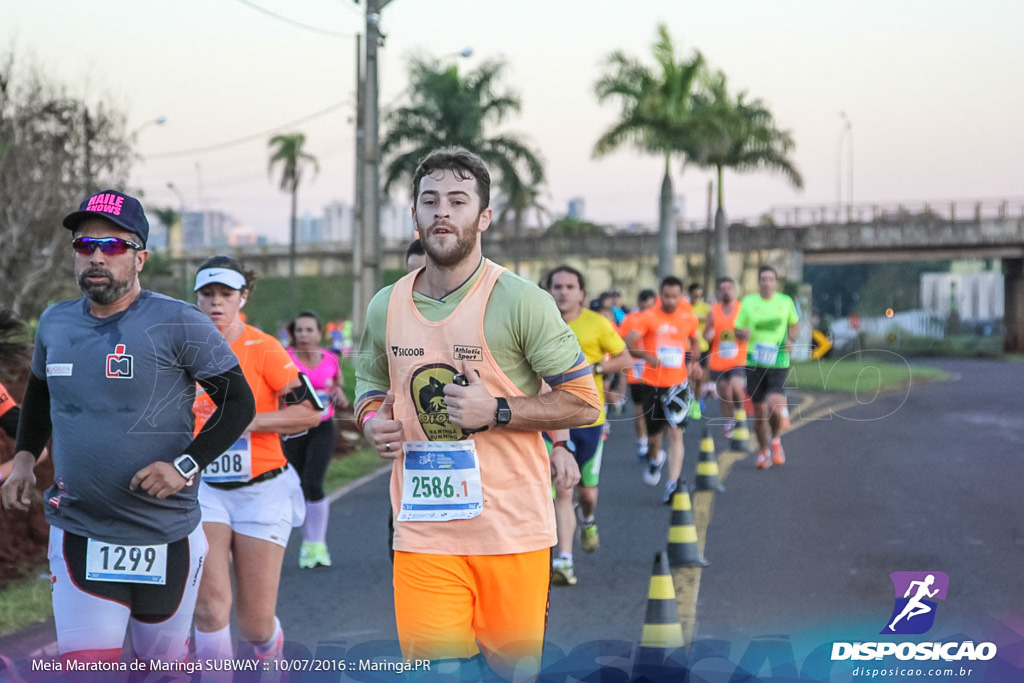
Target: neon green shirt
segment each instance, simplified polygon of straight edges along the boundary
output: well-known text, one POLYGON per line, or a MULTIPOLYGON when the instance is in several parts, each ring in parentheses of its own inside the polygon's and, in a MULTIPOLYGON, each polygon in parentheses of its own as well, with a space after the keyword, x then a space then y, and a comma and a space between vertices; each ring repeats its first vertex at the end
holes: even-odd
POLYGON ((747 366, 775 368, 788 368, 790 364, 789 354, 785 349, 789 326, 798 322, 799 318, 793 299, 785 294, 775 293, 770 300, 765 300, 758 294, 747 295, 742 299, 739 313, 735 325, 736 329, 750 329, 750 338, 748 348, 747 366))

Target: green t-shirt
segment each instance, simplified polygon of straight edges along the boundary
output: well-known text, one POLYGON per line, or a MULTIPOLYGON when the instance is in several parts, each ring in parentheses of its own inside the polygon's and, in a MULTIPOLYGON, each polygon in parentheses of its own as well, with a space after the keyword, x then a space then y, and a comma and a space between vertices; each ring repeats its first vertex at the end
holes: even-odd
MULTIPOLYGON (((484 316, 484 336, 489 350, 509 379, 528 397, 538 394, 541 378, 548 378, 549 384, 558 383, 560 375, 581 361, 582 355, 577 338, 562 319, 552 297, 535 284, 506 271, 499 276, 487 304, 484 316)), ((390 389, 388 361, 385 345, 387 315, 393 286, 386 286, 374 296, 368 307, 364 334, 360 342, 356 363, 356 397, 381 395, 390 389)), ((464 284, 440 301, 413 291, 413 300, 420 314, 429 321, 436 322, 448 317, 463 300, 483 271, 482 265, 464 284)))
POLYGON ((775 293, 770 300, 765 300, 758 294, 747 295, 742 299, 739 313, 735 325, 736 329, 750 329, 750 337, 746 365, 755 367, 788 368, 790 364, 789 354, 785 349, 789 326, 798 322, 799 318, 793 299, 785 294, 775 293))

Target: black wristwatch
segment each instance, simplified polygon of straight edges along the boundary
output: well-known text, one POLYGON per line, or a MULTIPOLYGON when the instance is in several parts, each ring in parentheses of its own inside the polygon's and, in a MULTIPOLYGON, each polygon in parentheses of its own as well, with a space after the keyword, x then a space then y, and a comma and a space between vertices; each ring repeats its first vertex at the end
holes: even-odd
POLYGON ((502 397, 496 397, 497 407, 495 414, 495 426, 501 426, 508 425, 511 420, 512 414, 507 400, 502 397))
POLYGON ((596 375, 603 375, 604 372, 603 363, 599 362, 593 363, 593 373, 596 375))
POLYGON ((184 454, 176 458, 172 463, 173 466, 184 479, 189 480, 200 471, 198 463, 189 454, 184 454))
POLYGON ((565 449, 572 454, 576 454, 576 448, 574 442, 570 440, 560 440, 552 443, 552 450, 556 447, 561 447, 565 449))

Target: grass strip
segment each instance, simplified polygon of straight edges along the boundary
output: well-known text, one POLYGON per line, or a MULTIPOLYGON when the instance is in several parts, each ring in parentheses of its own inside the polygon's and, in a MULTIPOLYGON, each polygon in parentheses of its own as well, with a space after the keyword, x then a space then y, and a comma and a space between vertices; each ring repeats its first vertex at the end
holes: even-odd
POLYGON ((913 365, 901 360, 894 362, 884 361, 862 356, 856 359, 840 360, 819 360, 794 363, 786 387, 803 391, 814 391, 868 395, 900 388, 915 382, 945 380, 949 374, 938 368, 920 365, 913 365))

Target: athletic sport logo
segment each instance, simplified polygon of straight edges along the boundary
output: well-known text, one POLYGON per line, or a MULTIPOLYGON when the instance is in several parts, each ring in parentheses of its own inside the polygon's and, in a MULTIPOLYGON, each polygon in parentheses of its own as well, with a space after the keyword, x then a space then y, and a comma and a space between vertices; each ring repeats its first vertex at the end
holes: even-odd
POLYGON ((477 362, 482 361, 483 355, 483 347, 460 345, 455 345, 453 348, 453 360, 458 361, 465 360, 473 362, 477 362))
POLYGON ((106 378, 129 379, 133 377, 133 356, 125 354, 126 346, 123 344, 116 344, 114 353, 106 355, 106 378))
POLYGON ((887 626, 880 634, 902 634, 906 635, 926 633, 933 626, 937 607, 935 600, 945 600, 948 588, 949 580, 945 573, 936 571, 926 572, 895 572, 890 575, 895 591, 894 607, 887 626))

